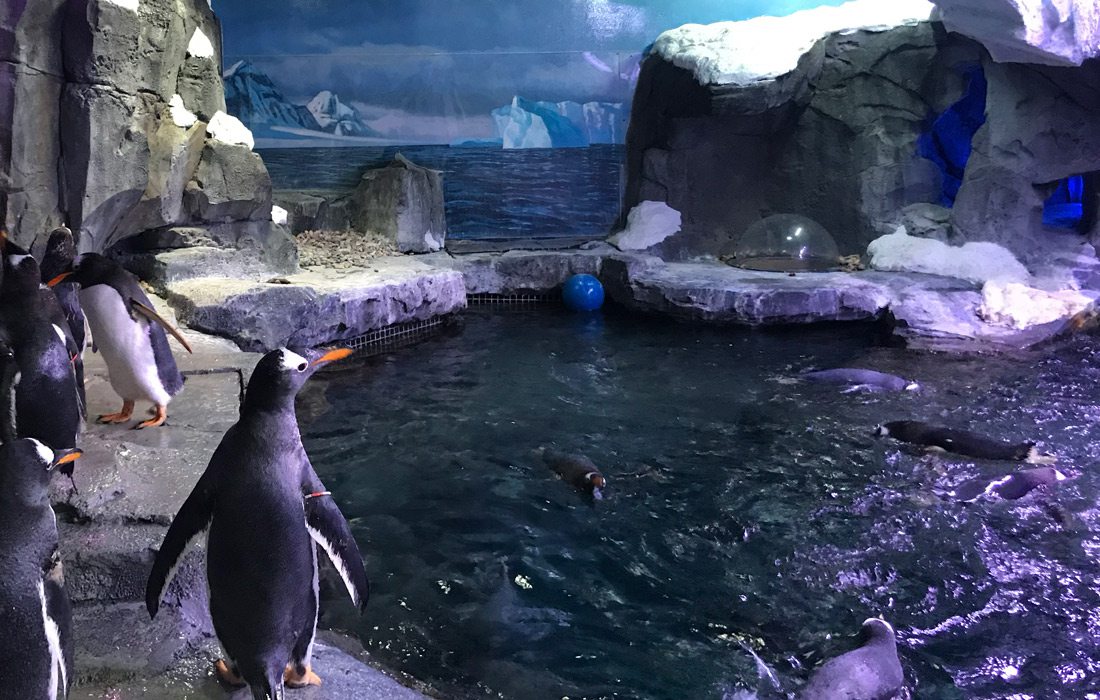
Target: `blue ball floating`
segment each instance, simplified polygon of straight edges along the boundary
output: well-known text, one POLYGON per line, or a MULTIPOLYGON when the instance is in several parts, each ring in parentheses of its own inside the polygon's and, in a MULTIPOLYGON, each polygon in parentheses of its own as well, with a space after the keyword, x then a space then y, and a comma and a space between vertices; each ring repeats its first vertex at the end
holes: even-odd
POLYGON ((593 311, 601 308, 605 297, 602 285, 596 277, 588 274, 575 274, 566 281, 562 289, 563 303, 570 309, 576 311, 593 311))

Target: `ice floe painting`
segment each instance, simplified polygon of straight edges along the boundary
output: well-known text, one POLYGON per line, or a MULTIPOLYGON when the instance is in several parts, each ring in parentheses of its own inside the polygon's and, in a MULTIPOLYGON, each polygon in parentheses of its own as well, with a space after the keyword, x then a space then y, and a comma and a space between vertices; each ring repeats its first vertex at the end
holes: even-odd
POLYGON ((420 165, 443 171, 448 234, 452 238, 587 236, 603 237, 618 218, 629 107, 645 48, 664 30, 689 22, 710 22, 789 12, 823 3, 812 0, 630 0, 573 0, 552 3, 517 0, 270 0, 261 12, 247 0, 220 0, 217 6, 223 22, 227 109, 251 128, 277 188, 284 190, 330 190, 353 187, 365 170, 385 165, 399 152, 420 165))

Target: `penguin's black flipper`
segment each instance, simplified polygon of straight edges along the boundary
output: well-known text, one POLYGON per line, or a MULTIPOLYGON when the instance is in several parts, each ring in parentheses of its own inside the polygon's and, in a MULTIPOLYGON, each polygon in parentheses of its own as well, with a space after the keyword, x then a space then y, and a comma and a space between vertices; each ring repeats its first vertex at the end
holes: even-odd
POLYGON ((307 529, 313 540, 323 548, 342 578, 353 602, 360 610, 364 609, 369 596, 369 584, 360 552, 348 525, 344 517, 329 492, 320 490, 304 495, 304 503, 307 529))
POLYGON ((146 587, 146 605, 151 618, 155 618, 160 606, 160 599, 174 572, 175 568, 191 541, 208 527, 212 519, 214 503, 212 489, 208 488, 208 480, 205 473, 179 510, 172 522, 161 546, 157 553, 146 587))
POLYGON ((136 312, 159 324, 179 342, 188 352, 193 354, 193 348, 181 333, 166 320, 157 313, 154 309, 138 300, 134 299, 130 299, 131 308, 136 312))
POLYGON ((17 420, 14 396, 16 385, 15 378, 19 371, 12 349, 7 342, 0 340, 0 442, 7 443, 14 441, 17 437, 17 432, 16 428, 17 420))

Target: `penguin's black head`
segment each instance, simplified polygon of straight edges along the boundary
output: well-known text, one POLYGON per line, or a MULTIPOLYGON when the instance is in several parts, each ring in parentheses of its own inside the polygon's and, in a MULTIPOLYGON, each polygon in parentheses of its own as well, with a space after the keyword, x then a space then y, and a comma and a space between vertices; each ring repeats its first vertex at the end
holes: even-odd
POLYGON ((862 643, 867 644, 867 643, 886 642, 892 644, 896 643, 895 631, 891 625, 881 618, 868 618, 862 623, 860 635, 862 643))
POLYGON ((52 470, 71 463, 81 456, 82 451, 78 449, 52 450, 34 438, 23 438, 12 441, 0 446, 0 489, 7 495, 13 495, 19 502, 32 503, 46 498, 46 489, 52 470))
POLYGON ((3 286, 5 294, 36 294, 41 283, 41 274, 37 263, 33 257, 27 254, 17 254, 4 254, 3 273, 3 286))
POLYGON ((49 281, 55 277, 71 269, 76 255, 76 248, 74 238, 71 230, 64 226, 56 227, 50 234, 40 264, 43 284, 49 281))
POLYGON ((279 348, 268 353, 259 361, 249 381, 245 396, 245 405, 259 408, 265 405, 290 403, 309 377, 321 367, 329 363, 349 356, 352 351, 345 348, 327 350, 323 349, 293 350, 286 348, 279 348))
POLYGON ((116 262, 97 253, 85 253, 75 257, 69 267, 59 272, 47 281, 47 285, 51 287, 64 281, 73 282, 85 288, 101 284, 107 284, 112 277, 121 274, 127 274, 124 269, 116 262))

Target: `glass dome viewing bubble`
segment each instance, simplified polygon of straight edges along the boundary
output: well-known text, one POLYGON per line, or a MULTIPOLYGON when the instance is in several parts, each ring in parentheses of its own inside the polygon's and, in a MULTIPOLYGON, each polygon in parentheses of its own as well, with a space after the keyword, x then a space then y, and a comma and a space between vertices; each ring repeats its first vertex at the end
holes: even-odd
POLYGON ((792 214, 777 214, 765 218, 751 225, 742 236, 735 247, 731 264, 747 269, 783 272, 810 271, 824 271, 838 269, 840 254, 834 239, 825 228, 808 217, 792 214))

